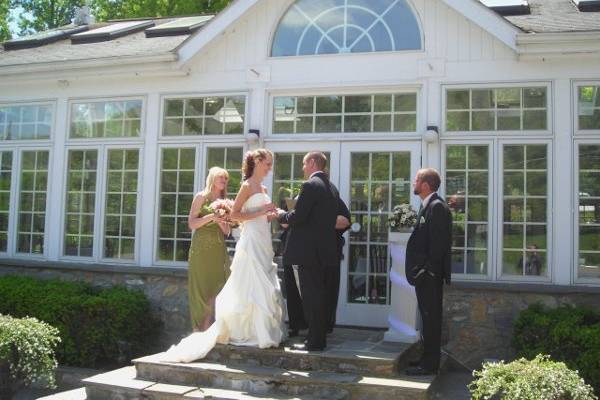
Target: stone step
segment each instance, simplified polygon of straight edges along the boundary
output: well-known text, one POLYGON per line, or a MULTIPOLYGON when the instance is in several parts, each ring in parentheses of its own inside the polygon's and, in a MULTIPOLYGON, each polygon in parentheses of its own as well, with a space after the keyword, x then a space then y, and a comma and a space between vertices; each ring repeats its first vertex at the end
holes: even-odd
MULTIPOLYGON (((354 341, 346 341, 330 344, 324 352, 311 352, 294 349, 293 345, 301 339, 289 340, 283 345, 277 348, 262 349, 251 347, 224 345, 218 344, 202 361, 226 364, 264 366, 303 371, 324 371, 346 373, 361 374, 373 376, 396 378, 399 360, 402 354, 402 360, 412 357, 416 345, 398 343, 354 341)), ((133 360, 134 364, 145 361, 158 361, 160 354, 133 360)))
POLYGON ((85 400, 87 399, 86 395, 86 391, 84 387, 76 389, 57 393, 43 397, 39 397, 38 400, 85 400))
MULTIPOLYGON (((66 397, 70 392, 60 393, 46 399, 51 400, 159 400, 211 399, 220 400, 248 400, 259 399, 294 400, 300 398, 288 396, 274 396, 268 393, 267 397, 259 395, 252 395, 242 391, 214 388, 202 388, 191 386, 174 385, 140 380, 135 378, 135 367, 127 367, 121 369, 98 375, 85 380, 86 387, 84 392, 78 391, 78 398, 66 397)), ((302 396, 302 400, 320 400, 319 398, 302 396)))
POLYGON ((403 376, 392 378, 379 378, 357 374, 322 371, 298 371, 274 367, 213 363, 203 362, 184 364, 154 361, 147 359, 136 360, 137 379, 141 382, 158 382, 177 385, 219 388, 248 392, 254 395, 267 395, 308 396, 331 399, 373 400, 394 399, 427 399, 429 390, 435 378, 434 376, 416 378, 403 376))

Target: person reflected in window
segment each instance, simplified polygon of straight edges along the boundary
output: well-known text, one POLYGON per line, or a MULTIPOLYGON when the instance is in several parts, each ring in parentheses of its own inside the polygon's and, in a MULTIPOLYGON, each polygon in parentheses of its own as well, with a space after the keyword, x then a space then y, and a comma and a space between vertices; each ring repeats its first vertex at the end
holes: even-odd
POLYGON ((538 246, 535 244, 528 246, 527 249, 525 267, 525 274, 528 275, 538 276, 541 275, 542 265, 542 261, 540 256, 538 253, 538 246))

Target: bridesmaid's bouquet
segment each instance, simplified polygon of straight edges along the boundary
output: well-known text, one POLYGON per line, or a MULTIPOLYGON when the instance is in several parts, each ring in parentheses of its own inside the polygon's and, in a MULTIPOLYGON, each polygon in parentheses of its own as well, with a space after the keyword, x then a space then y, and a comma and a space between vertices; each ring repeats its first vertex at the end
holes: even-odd
POLYGON ((217 199, 210 204, 209 207, 217 216, 232 225, 237 225, 237 223, 231 219, 231 213, 234 205, 234 201, 230 199, 217 199))

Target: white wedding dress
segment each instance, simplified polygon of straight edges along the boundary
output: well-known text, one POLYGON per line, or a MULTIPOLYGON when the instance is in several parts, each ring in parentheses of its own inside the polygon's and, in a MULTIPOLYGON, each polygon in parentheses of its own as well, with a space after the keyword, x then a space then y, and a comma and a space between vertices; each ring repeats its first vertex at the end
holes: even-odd
MULTIPOLYGON (((270 225, 265 215, 242 223, 241 232, 231 266, 231 274, 223 288, 216 298, 215 309, 215 321, 207 331, 193 333, 161 355, 162 362, 189 362, 202 358, 218 343, 265 348, 278 346, 284 338, 283 312, 284 308, 277 272, 277 266, 273 262, 274 255, 271 238, 270 225)), ((263 193, 255 193, 249 197, 242 208, 242 212, 251 212, 270 202, 269 196, 263 193)))

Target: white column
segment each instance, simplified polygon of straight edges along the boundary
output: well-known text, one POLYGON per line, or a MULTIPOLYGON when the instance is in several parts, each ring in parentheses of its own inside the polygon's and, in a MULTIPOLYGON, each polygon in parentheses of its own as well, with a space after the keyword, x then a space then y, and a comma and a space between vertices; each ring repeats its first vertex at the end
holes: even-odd
POLYGON ((141 196, 139 200, 140 204, 138 207, 138 217, 141 221, 138 225, 140 230, 137 236, 139 253, 139 262, 141 266, 152 266, 154 261, 154 251, 156 244, 156 227, 159 223, 155 222, 157 211, 159 205, 157 201, 157 176, 159 173, 158 139, 159 135, 160 101, 160 96, 156 93, 152 93, 147 96, 144 146, 142 150, 143 156, 142 160, 143 164, 139 181, 141 184, 141 196))
POLYGON ((573 128, 569 110, 573 110, 571 103, 571 82, 567 79, 555 80, 554 93, 554 106, 552 111, 554 126, 553 163, 549 159, 549 166, 552 166, 552 193, 548 194, 552 196, 552 225, 553 229, 552 244, 552 263, 553 283, 561 285, 568 285, 572 284, 574 252, 572 236, 574 221, 573 196, 572 190, 575 171, 573 171, 573 143, 572 138, 573 128))
POLYGON ((384 341, 393 342, 414 343, 418 341, 420 335, 417 328, 418 326, 417 300, 414 288, 408 282, 405 275, 405 269, 406 247, 411 233, 397 232, 389 232, 389 243, 392 260, 392 268, 390 273, 391 285, 391 304, 390 313, 388 317, 389 328, 384 337, 384 341))
POLYGON ((56 101, 55 130, 53 133, 53 144, 50 152, 49 167, 46 219, 45 245, 46 249, 46 255, 49 260, 57 260, 62 255, 61 242, 62 244, 61 236, 63 233, 64 221, 61 220, 65 207, 63 200, 65 188, 65 170, 67 154, 65 146, 68 133, 68 123, 67 119, 68 111, 68 101, 66 97, 61 97, 56 101))

